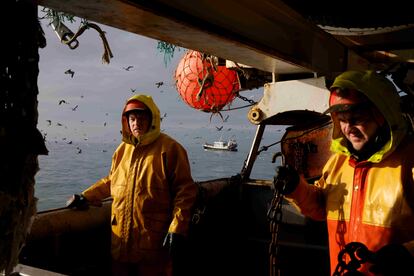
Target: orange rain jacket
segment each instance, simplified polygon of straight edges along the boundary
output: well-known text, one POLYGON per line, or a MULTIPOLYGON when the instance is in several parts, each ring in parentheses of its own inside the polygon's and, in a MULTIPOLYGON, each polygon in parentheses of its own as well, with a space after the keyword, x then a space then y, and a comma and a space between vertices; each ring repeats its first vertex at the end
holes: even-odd
MULTIPOLYGON (((338 254, 345 244, 352 242, 360 242, 364 244, 372 251, 376 251, 386 244, 393 243, 403 244, 414 256, 414 160, 412 156, 414 152, 414 141, 412 136, 407 134, 407 128, 399 107, 399 99, 394 98, 383 90, 361 91, 378 107, 391 128, 391 139, 381 149, 365 161, 358 162, 352 157, 346 146, 346 140, 342 135, 333 115, 334 128, 331 149, 334 153, 323 168, 322 176, 314 185, 310 185, 302 178, 297 189, 286 197, 298 207, 304 215, 317 220, 327 220, 331 269, 331 274, 336 270, 338 254), (371 91, 377 94, 369 94, 371 91)), ((368 267, 365 263, 359 270, 369 275, 368 267)))
POLYGON ((115 260, 123 262, 134 262, 157 263, 161 260, 165 260, 166 250, 162 249, 163 240, 167 232, 171 232, 186 235, 189 227, 192 207, 195 201, 197 193, 197 187, 192 178, 187 154, 185 149, 177 142, 166 134, 160 133, 160 112, 150 96, 138 95, 130 98, 127 102, 134 99, 139 100, 149 107, 152 114, 152 122, 149 131, 137 139, 130 132, 126 116, 122 116, 122 127, 123 141, 118 147, 113 155, 111 168, 108 176, 98 181, 82 193, 90 202, 97 203, 111 195, 113 199, 111 219, 112 233, 112 255, 115 260))

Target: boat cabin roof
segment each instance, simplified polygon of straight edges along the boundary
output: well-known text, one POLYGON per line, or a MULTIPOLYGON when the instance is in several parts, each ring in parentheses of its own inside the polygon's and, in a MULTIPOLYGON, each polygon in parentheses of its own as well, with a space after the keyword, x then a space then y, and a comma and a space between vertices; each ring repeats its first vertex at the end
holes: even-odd
POLYGON ((325 75, 334 74, 349 69, 364 69, 368 68, 382 70, 397 62, 412 63, 411 57, 414 53, 414 17, 410 14, 409 1, 397 0, 387 4, 373 2, 365 7, 361 6, 359 1, 351 0, 339 5, 335 1, 263 0, 250 1, 230 0, 214 0, 189 2, 182 0, 155 0, 149 1, 133 0, 129 1, 115 0, 72 0, 68 1, 52 0, 37 0, 39 5, 65 12, 96 22, 187 48, 199 51, 269 72, 276 72, 279 76, 293 79, 299 76, 316 73, 325 75))

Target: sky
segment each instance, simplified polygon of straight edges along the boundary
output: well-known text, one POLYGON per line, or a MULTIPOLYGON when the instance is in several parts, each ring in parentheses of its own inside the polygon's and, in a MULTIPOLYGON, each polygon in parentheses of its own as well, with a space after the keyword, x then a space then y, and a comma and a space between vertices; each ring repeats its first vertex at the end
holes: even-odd
MULTIPOLYGON (((237 128, 254 127, 247 119, 248 108, 241 109, 228 112, 223 112, 223 116, 230 115, 226 123, 219 116, 197 110, 184 103, 180 97, 174 85, 173 75, 178 63, 185 53, 186 49, 182 48, 177 49, 171 61, 166 65, 164 61, 164 54, 157 49, 157 40, 124 31, 98 23, 99 27, 104 31, 113 55, 109 64, 102 64, 102 56, 104 52, 103 44, 98 32, 93 29, 88 29, 78 38, 79 46, 73 50, 61 42, 45 18, 41 22, 47 41, 47 47, 39 49, 40 57, 38 83, 39 92, 38 99, 38 108, 39 114, 38 127, 45 136, 47 141, 60 140, 90 140, 98 142, 111 142, 119 139, 121 112, 126 100, 136 93, 150 94, 159 108, 161 115, 166 114, 161 126, 166 132, 180 128, 184 131, 190 131, 201 128, 210 128, 214 131, 223 124, 225 128, 237 128), (75 72, 73 76, 64 73, 69 69, 75 72), (164 82, 161 86, 157 88, 156 82, 164 82), (128 66, 133 66, 129 71, 125 70, 128 66), (61 99, 65 101, 60 104, 61 99)), ((258 101, 262 94, 262 88, 240 92, 242 96, 258 101)), ((64 22, 75 33, 80 26, 81 20, 77 17, 74 23, 64 22)), ((232 108, 248 104, 236 98, 231 105, 232 108)), ((39 17, 44 14, 39 10, 39 17)))

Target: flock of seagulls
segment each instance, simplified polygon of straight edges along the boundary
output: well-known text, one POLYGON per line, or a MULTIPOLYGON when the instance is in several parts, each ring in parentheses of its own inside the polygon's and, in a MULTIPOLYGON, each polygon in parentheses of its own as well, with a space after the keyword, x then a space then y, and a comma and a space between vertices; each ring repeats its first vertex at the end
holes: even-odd
MULTIPOLYGON (((46 119, 47 125, 47 127, 50 127, 55 124, 55 125, 59 127, 63 127, 67 129, 67 126, 59 122, 53 122, 53 124, 52 125, 52 120, 48 119, 47 121, 46 119)), ((69 75, 71 77, 69 78, 74 78, 75 72, 73 69, 70 68, 65 71, 64 72, 65 75, 69 75)), ((58 100, 58 105, 68 105, 70 104, 67 100, 63 99, 58 100)), ((135 66, 131 65, 127 65, 129 66, 121 67, 126 71, 133 71, 135 66)), ((155 87, 159 88, 164 85, 164 81, 158 81, 160 82, 155 82, 155 87)), ((77 111, 79 106, 77 103, 76 105, 72 106, 71 109, 73 111, 77 111)), ((78 154, 82 154, 82 149, 78 146, 76 149, 78 154)), ((164 113, 160 119, 161 119, 161 121, 167 117, 167 113, 164 113)), ((43 131, 43 138, 46 142, 47 133, 43 131)), ((66 144, 72 145, 74 143, 71 141, 67 141, 66 144)), ((131 92, 134 93, 136 92, 136 89, 130 88, 131 92)), ((104 127, 108 126, 106 120, 103 124, 104 127)), ((65 141, 68 139, 64 136, 61 140, 65 141)), ((83 94, 80 98, 84 98, 83 94)), ((86 136, 83 140, 87 140, 86 136)), ((58 143, 57 139, 54 143, 58 143)), ((105 113, 106 116, 108 116, 108 113, 105 113)), ((82 123, 86 122, 82 120, 81 123, 82 123)), ((103 150, 104 153, 107 150, 103 150)))
MULTIPOLYGON (((75 72, 75 71, 69 68, 63 73, 70 76, 70 78, 74 78, 75 72)), ((133 65, 129 65, 125 67, 121 67, 126 71, 133 71, 134 67, 133 65)), ((164 85, 164 81, 159 81, 154 83, 157 89, 164 85)), ((66 99, 63 99, 59 100, 58 105, 66 104, 68 105, 69 103, 66 99)), ((215 126, 217 131, 222 131, 224 126, 222 125, 220 126, 215 126)), ((72 112, 77 110, 79 106, 77 104, 72 107, 71 108, 72 112)), ((76 147, 78 155, 82 153, 82 149, 80 147, 76 147)), ((46 120, 47 124, 48 127, 52 126, 52 120, 46 120)), ((56 126, 68 128, 59 122, 56 122, 56 126)), ((167 117, 167 113, 164 113, 160 118, 161 121, 167 117)), ((229 114, 225 116, 227 117, 223 118, 223 122, 227 122, 229 118, 229 114)), ((137 89, 131 88, 130 89, 131 93, 135 93, 137 89)), ((104 122, 103 125, 104 127, 107 126, 107 122, 104 122)), ((68 140, 67 144, 72 144, 73 142, 68 140)), ((44 133, 44 138, 46 141, 46 137, 47 133, 44 133)), ((226 130, 231 131, 231 127, 226 130)), ((83 119, 80 123, 84 123, 83 119)), ((81 98, 85 97, 82 94, 81 98)), ((108 114, 109 113, 104 114, 107 116, 108 114)), ((63 138, 64 141, 67 138, 63 138)), ((85 141, 88 138, 84 138, 85 141)), ((160 92, 163 93, 162 89, 160 92)), ((106 152, 106 150, 103 151, 106 152)))
MULTIPOLYGON (((221 131, 222 130, 224 126, 223 125, 219 127, 217 126, 215 126, 217 131, 221 131)), ((231 129, 232 128, 227 128, 227 131, 230 131, 231 129)))
MULTIPOLYGON (((155 85, 158 89, 159 88, 163 85, 164 85, 164 82, 162 81, 158 82, 156 82, 155 85)), ((132 88, 130 88, 131 93, 135 93, 136 91, 136 89, 132 88)), ((163 90, 161 90, 160 93, 163 93, 163 90)))
MULTIPOLYGON (((57 102, 59 106, 65 104, 70 104, 67 100, 63 99, 61 99, 57 102)), ((66 126, 60 122, 54 122, 55 125, 59 127, 63 127, 67 130, 67 126, 66 126)), ((77 154, 81 154, 82 153, 82 149, 78 146, 76 148, 76 152, 77 154)), ((48 119, 46 120, 48 128, 49 127, 52 126, 52 120, 48 119)), ((76 111, 78 109, 79 105, 77 104, 72 107, 71 108, 72 111, 76 111)), ((47 132, 41 131, 43 135, 43 139, 46 141, 47 136, 47 132)), ((73 141, 71 140, 69 141, 67 141, 66 144, 71 145, 73 144, 73 141)), ((85 133, 84 135, 85 137, 83 138, 85 141, 88 140, 85 133)), ((61 139, 64 141, 66 141, 67 140, 66 136, 61 139)), ((108 122, 104 122, 102 126, 106 126, 108 122)), ((79 122, 83 123, 86 121, 82 120, 79 122)), ((84 98, 83 94, 79 97, 84 98)), ((108 114, 110 113, 105 113, 106 116, 110 115, 108 114)), ((55 139, 55 143, 58 143, 57 139, 56 141, 55 139)), ((106 150, 103 150, 103 152, 106 152, 106 150)), ((66 74, 67 70, 65 73, 66 74)))
MULTIPOLYGON (((158 81, 160 82, 156 82, 155 85, 158 89, 159 88, 163 85, 164 85, 164 82, 162 81, 158 81)), ((123 67, 124 70, 129 71, 133 68, 135 67, 131 65, 130 65, 126 67, 123 67)), ((130 88, 131 93, 135 93, 136 91, 136 89, 132 88, 130 88)), ((161 90, 160 92, 162 93, 163 91, 161 90)))

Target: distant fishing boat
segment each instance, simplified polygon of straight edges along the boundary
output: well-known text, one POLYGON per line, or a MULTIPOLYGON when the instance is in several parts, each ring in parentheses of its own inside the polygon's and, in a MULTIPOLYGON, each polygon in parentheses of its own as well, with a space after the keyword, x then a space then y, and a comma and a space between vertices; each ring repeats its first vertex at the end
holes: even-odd
POLYGON ((234 139, 230 139, 226 142, 227 141, 218 140, 220 141, 214 141, 213 144, 209 143, 205 143, 203 146, 204 149, 211 150, 216 150, 233 151, 237 151, 237 143, 234 139))

